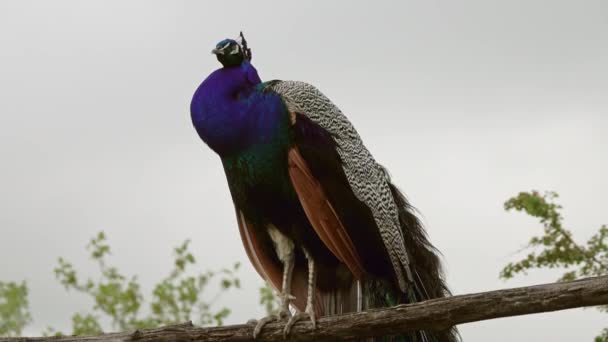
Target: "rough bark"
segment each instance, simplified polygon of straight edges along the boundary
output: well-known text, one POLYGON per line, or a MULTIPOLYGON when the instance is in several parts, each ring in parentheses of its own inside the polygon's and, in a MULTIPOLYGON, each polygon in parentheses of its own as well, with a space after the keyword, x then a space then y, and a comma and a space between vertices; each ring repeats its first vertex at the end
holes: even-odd
MULTIPOLYGON (((348 340, 370 336, 392 335, 420 329, 431 330, 442 330, 454 325, 497 318, 608 304, 608 275, 569 282, 555 283, 462 295, 376 310, 331 317, 325 317, 318 320, 317 329, 312 330, 310 322, 300 322, 295 325, 290 336, 291 341, 325 341, 348 340)), ((75 342, 128 341, 148 342, 171 341, 205 342, 226 341, 254 341, 252 337, 253 325, 236 325, 220 327, 202 328, 188 323, 132 332, 111 333, 95 336, 80 336, 21 338, 0 338, 0 342, 75 342)), ((255 341, 284 341, 282 334, 283 323, 269 323, 255 341)))

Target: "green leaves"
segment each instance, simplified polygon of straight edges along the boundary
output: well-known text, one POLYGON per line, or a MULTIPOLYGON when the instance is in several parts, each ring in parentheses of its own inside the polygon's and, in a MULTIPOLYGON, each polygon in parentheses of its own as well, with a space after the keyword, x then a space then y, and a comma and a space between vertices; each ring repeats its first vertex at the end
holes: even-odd
POLYGON ((543 227, 543 235, 532 237, 529 242, 527 248, 533 251, 524 258, 518 262, 506 264, 499 276, 504 279, 509 279, 520 273, 525 273, 532 268, 564 268, 569 269, 560 279, 560 281, 569 280, 584 276, 596 276, 607 274, 608 256, 608 246, 607 242, 608 230, 607 226, 602 226, 599 232, 590 239, 586 245, 580 245, 575 242, 570 231, 563 227, 562 218, 560 211, 562 207, 553 201, 559 196, 554 192, 548 192, 541 194, 536 191, 522 192, 505 202, 505 210, 516 210, 538 218, 543 227))
MULTIPOLYGON (((137 276, 125 276, 115 267, 109 266, 106 262, 106 258, 111 252, 104 233, 100 231, 87 245, 92 260, 96 262, 100 273, 98 280, 88 279, 82 282, 71 263, 59 257, 59 264, 54 271, 59 282, 68 290, 73 290, 91 297, 95 303, 91 313, 83 314, 77 313, 72 316, 73 329, 72 334, 76 335, 101 333, 102 329, 99 319, 105 316, 111 320, 113 330, 123 330, 147 328, 192 320, 203 325, 212 324, 221 325, 230 312, 226 307, 213 310, 215 301, 226 291, 232 288, 240 288, 240 282, 236 275, 240 264, 236 262, 231 269, 224 269, 191 275, 187 273, 189 266, 195 265, 196 260, 188 248, 191 241, 187 240, 174 249, 174 267, 164 279, 154 286, 149 313, 144 316, 141 312, 144 305, 144 299, 137 276), (217 284, 218 288, 214 295, 207 299, 202 296, 208 293, 209 284, 217 284)), ((52 328, 49 332, 57 334, 52 328)))
MULTIPOLYGON (((537 268, 562 268, 567 270, 558 281, 567 281, 576 279, 580 277, 608 275, 608 227, 604 225, 583 245, 577 244, 574 240, 570 231, 563 227, 563 218, 560 212, 562 207, 554 201, 559 197, 556 192, 546 192, 542 194, 536 191, 522 192, 505 202, 504 206, 507 211, 514 210, 538 218, 543 227, 543 234, 531 238, 526 249, 532 250, 526 257, 519 261, 507 264, 500 272, 500 278, 509 279, 520 273, 526 274, 528 270, 537 268)), ((596 338, 596 342, 608 341, 608 329, 605 329, 601 335, 596 338)), ((608 307, 598 307, 603 311, 608 311, 608 307)))
POLYGON ((31 316, 29 312, 27 299, 28 289, 25 280, 19 284, 12 282, 0 282, 0 336, 19 336, 24 328, 31 320, 31 316))
POLYGON ((266 311, 267 315, 270 315, 278 313, 279 301, 278 297, 275 294, 273 290, 267 282, 265 286, 260 288, 260 304, 263 305, 266 311))
MULTIPOLYGON (((117 268, 106 265, 105 259, 110 253, 110 247, 106 241, 106 235, 101 231, 90 242, 87 246, 91 259, 97 262, 100 273, 99 281, 95 281, 91 279, 81 282, 72 264, 59 257, 59 265, 54 270, 56 278, 68 290, 73 290, 91 296, 95 302, 93 311, 107 315, 111 319, 113 327, 123 330, 132 327, 137 322, 137 316, 143 300, 139 284, 135 276, 128 278, 122 275, 117 268)), ((94 334, 102 331, 96 315, 75 313, 72 318, 74 335, 83 334, 94 334)))
POLYGON ((183 244, 174 249, 175 261, 175 266, 170 275, 154 287, 151 308, 152 313, 149 319, 159 325, 168 324, 190 320, 192 315, 197 315, 199 323, 204 325, 213 324, 221 325, 230 312, 227 308, 221 308, 218 312, 212 313, 210 308, 223 292, 233 287, 240 288, 240 282, 235 274, 239 267, 239 263, 234 264, 233 269, 223 269, 218 272, 209 271, 193 276, 188 276, 185 272, 188 266, 195 264, 195 259, 188 249, 190 241, 186 240, 183 244), (205 301, 200 297, 212 280, 218 278, 220 288, 210 301, 205 301))
POLYGON ((602 333, 595 338, 595 342, 608 342, 608 328, 602 331, 602 333))
POLYGON ((96 317, 90 314, 82 315, 77 313, 73 315, 72 319, 73 331, 73 335, 77 335, 96 334, 102 333, 102 329, 96 317))
MULTIPOLYGON (((83 279, 71 263, 63 258, 58 258, 58 264, 53 270, 56 278, 67 290, 82 294, 91 298, 94 304, 89 313, 78 312, 72 316, 72 335, 98 334, 103 332, 101 321, 110 321, 112 330, 127 330, 149 328, 178 323, 190 320, 201 325, 222 325, 231 312, 227 307, 217 307, 217 302, 225 292, 242 287, 237 273, 241 265, 238 261, 229 268, 192 274, 189 269, 197 264, 195 258, 189 250, 190 240, 185 241, 173 250, 174 260, 173 267, 165 278, 156 284, 153 288, 147 310, 139 281, 135 275, 127 276, 117 268, 107 263, 107 258, 112 252, 104 232, 99 232, 86 246, 91 260, 96 264, 99 273, 93 278, 83 279)), ((0 282, 0 336, 19 336, 24 328, 31 320, 27 298, 28 290, 24 281, 20 284, 0 282)), ((267 286, 260 290, 262 303, 269 312, 275 311, 277 300, 272 290, 267 286)), ((48 326, 43 333, 46 336, 65 334, 48 326)))

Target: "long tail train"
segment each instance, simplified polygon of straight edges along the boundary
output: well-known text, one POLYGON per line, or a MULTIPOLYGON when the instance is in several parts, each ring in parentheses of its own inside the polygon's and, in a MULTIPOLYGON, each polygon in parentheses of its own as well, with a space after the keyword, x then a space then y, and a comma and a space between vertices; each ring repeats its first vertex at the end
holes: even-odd
MULTIPOLYGON (((400 304, 412 303, 451 295, 444 279, 438 251, 431 244, 421 223, 415 214, 415 210, 394 184, 389 183, 394 200, 399 209, 399 218, 406 248, 410 255, 411 265, 414 276, 414 285, 406 295, 396 285, 377 279, 367 279, 360 285, 354 282, 351 288, 329 294, 320 295, 319 299, 324 309, 324 315, 332 315, 375 308, 390 307, 400 304)), ((371 338, 363 341, 368 342, 460 342, 460 337, 456 328, 452 327, 442 331, 419 331, 406 335, 371 338)))

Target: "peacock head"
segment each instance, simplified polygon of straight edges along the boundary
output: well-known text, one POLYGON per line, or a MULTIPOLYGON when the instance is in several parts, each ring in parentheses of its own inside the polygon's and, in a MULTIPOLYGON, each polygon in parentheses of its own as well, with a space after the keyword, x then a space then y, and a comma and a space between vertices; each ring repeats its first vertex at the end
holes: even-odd
POLYGON ((237 39, 225 39, 219 42, 216 46, 211 52, 216 55, 218 60, 224 67, 228 67, 237 66, 241 64, 244 60, 251 61, 251 49, 247 48, 247 43, 242 33, 242 31, 237 39))

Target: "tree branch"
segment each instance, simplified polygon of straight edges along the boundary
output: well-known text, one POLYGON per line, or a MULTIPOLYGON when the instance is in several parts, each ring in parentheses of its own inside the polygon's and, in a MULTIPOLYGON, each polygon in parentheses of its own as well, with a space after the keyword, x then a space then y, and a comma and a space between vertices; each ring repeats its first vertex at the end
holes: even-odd
MULTIPOLYGON (((454 325, 497 318, 608 304, 608 275, 569 282, 556 283, 461 295, 394 307, 319 319, 316 330, 311 330, 310 322, 300 322, 294 326, 291 335, 293 341, 327 341, 360 339, 363 337, 400 334, 415 330, 442 330, 454 325)), ((112 333, 94 336, 39 337, 35 338, 0 338, 0 342, 100 342, 105 341, 128 342, 152 342, 177 341, 200 342, 233 341, 254 341, 252 337, 253 325, 236 325, 221 327, 203 328, 195 327, 190 323, 132 332, 112 333)), ((268 323, 256 341, 284 341, 282 334, 283 323, 268 323)))
POLYGON ((606 265, 599 260, 597 259, 595 254, 589 254, 583 246, 577 244, 572 237, 570 232, 560 227, 558 230, 562 235, 563 236, 578 250, 580 254, 589 258, 593 261, 601 268, 607 269, 608 265, 606 265))

